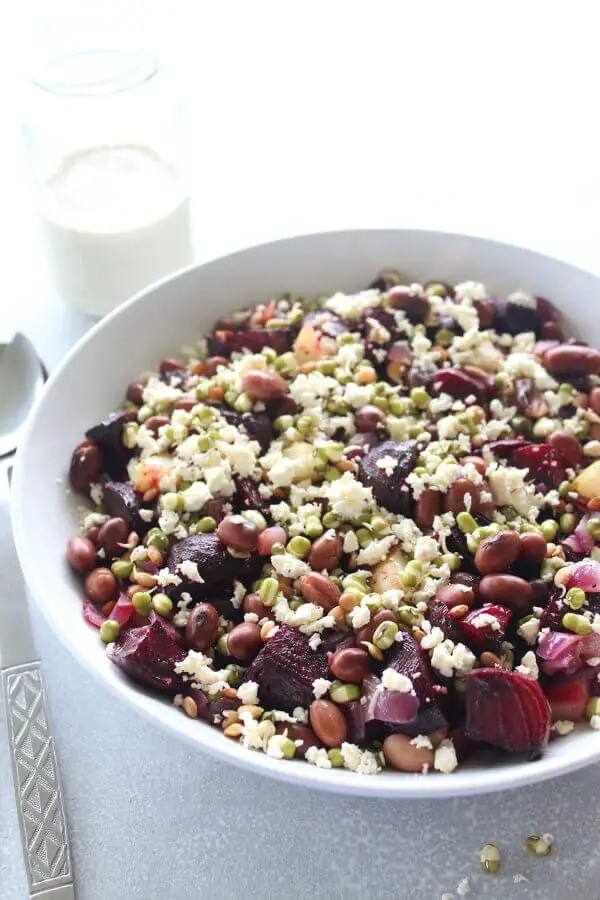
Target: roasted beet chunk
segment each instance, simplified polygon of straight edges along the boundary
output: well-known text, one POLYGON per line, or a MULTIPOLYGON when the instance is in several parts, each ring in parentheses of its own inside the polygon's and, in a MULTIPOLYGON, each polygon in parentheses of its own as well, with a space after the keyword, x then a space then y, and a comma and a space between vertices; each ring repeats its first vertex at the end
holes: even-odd
POLYGON ((326 678, 328 671, 327 655, 319 650, 313 651, 309 645, 308 638, 296 629, 283 625, 263 648, 247 670, 243 680, 257 682, 259 686, 259 697, 262 705, 267 708, 280 709, 290 713, 297 707, 308 708, 314 699, 313 688, 313 681, 318 678, 326 678))
POLYGON ((247 559, 237 558, 231 555, 215 533, 190 535, 175 543, 171 548, 167 557, 166 564, 172 573, 177 574, 178 565, 189 560, 196 564, 203 582, 189 581, 184 575, 181 584, 169 587, 168 591, 172 597, 179 597, 182 592, 187 592, 197 601, 212 599, 212 593, 231 593, 234 580, 245 582, 257 576, 261 561, 255 554, 247 559))
POLYGON ((103 468, 106 474, 115 479, 126 476, 126 466, 131 456, 131 451, 124 446, 122 438, 123 426, 128 422, 137 419, 137 410, 127 410, 120 413, 113 414, 107 419, 87 431, 85 436, 97 444, 102 454, 103 468))
POLYGON ((534 332, 536 337, 540 337, 542 322, 540 316, 536 308, 532 308, 509 301, 504 302, 494 301, 495 309, 495 314, 493 326, 498 333, 508 333, 512 335, 517 335, 524 332, 534 332))
POLYGON ((435 376, 432 383, 432 392, 436 395, 443 393, 447 394, 456 399, 463 400, 470 395, 474 395, 480 403, 485 402, 490 393, 490 387, 483 377, 476 377, 458 368, 441 369, 435 376))
POLYGON ((466 715, 466 733, 470 739, 485 742, 513 754, 525 754, 532 759, 539 758, 548 742, 551 724, 550 707, 538 682, 512 671, 495 668, 483 668, 467 674, 466 715))
POLYGON ((103 500, 108 514, 112 517, 123 518, 132 530, 139 532, 145 532, 149 527, 140 517, 139 513, 141 506, 139 497, 134 490, 131 483, 107 481, 104 485, 103 500))
POLYGON ((546 444, 539 445, 532 444, 525 446, 519 447, 512 451, 512 464, 520 468, 528 468, 527 481, 534 483, 537 490, 543 493, 547 491, 558 487, 561 482, 566 479, 566 470, 567 462, 563 455, 557 449, 546 444))
POLYGON ((438 704, 440 694, 436 692, 433 682, 431 668, 428 656, 412 636, 407 633, 403 633, 400 641, 396 640, 388 658, 383 665, 385 669, 389 667, 410 678, 415 692, 420 702, 419 710, 414 721, 409 724, 394 726, 391 730, 413 735, 429 733, 447 725, 447 721, 438 704))
POLYGON ((361 461, 359 465, 359 479, 364 485, 372 488, 373 496, 377 503, 392 512, 402 513, 405 506, 405 499, 400 492, 405 479, 415 466, 418 456, 417 442, 411 440, 398 443, 391 441, 387 441, 372 449, 361 461))
POLYGON ((260 444, 262 452, 265 453, 268 448, 273 436, 271 420, 265 413, 239 413, 227 407, 223 407, 219 410, 227 422, 237 427, 242 427, 252 439, 256 440, 260 444))
POLYGON ((279 355, 290 349, 294 338, 294 330, 290 327, 284 327, 279 329, 253 329, 235 332, 229 331, 215 331, 214 335, 209 338, 209 349, 211 356, 220 356, 229 357, 233 352, 247 350, 254 353, 258 353, 265 347, 272 347, 279 355))
POLYGON ((128 677, 144 685, 164 692, 175 694, 183 689, 182 677, 175 673, 175 665, 185 660, 186 652, 174 638, 166 623, 158 616, 153 616, 150 624, 141 628, 125 630, 120 633, 114 643, 108 646, 107 655, 116 666, 123 670, 128 677))

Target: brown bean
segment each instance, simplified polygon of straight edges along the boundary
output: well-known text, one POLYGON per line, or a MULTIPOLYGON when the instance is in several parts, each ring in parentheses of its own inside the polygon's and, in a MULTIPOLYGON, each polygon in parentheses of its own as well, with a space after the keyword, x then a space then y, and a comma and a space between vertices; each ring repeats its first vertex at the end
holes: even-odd
POLYGON ((600 387, 593 387, 589 395, 589 404, 592 410, 598 415, 600 415, 600 387))
POLYGON ((251 552, 257 548, 259 533, 255 524, 247 519, 240 515, 228 515, 220 523, 217 529, 217 535, 222 542, 228 547, 236 551, 243 552, 251 552))
POLYGON ((533 600, 533 590, 529 582, 519 577, 507 574, 491 574, 485 576, 480 583, 480 592, 481 598, 485 603, 500 604, 507 606, 519 613, 523 614, 529 610, 533 600))
POLYGON ((288 383, 277 373, 260 370, 250 370, 243 375, 242 380, 242 390, 250 397, 255 400, 266 401, 281 398, 288 392, 288 383))
POLYGON ((85 580, 85 591, 90 600, 97 604, 103 604, 114 598, 117 590, 117 581, 111 570, 102 566, 91 571, 87 576, 85 580))
POLYGON ((228 653, 233 657, 240 660, 247 660, 253 658, 263 645, 259 626, 254 623, 244 622, 235 626, 227 636, 226 640, 228 653))
POLYGON ((480 543, 475 554, 475 565, 478 571, 483 575, 502 572, 518 557, 521 549, 521 542, 518 534, 510 531, 502 531, 486 538, 480 543))
POLYGON ((475 602, 475 594, 473 588, 463 584, 457 583, 450 583, 437 590, 436 599, 444 603, 451 609, 457 606, 466 606, 471 607, 475 602))
POLYGON ((418 526, 422 529, 428 529, 432 527, 434 518, 441 513, 442 497, 440 492, 432 489, 427 488, 423 490, 414 505, 413 517, 418 526))
POLYGON ((123 518, 115 517, 107 520, 100 528, 98 535, 98 545, 103 548, 108 556, 115 556, 121 549, 119 545, 127 542, 129 531, 127 523, 123 518))
POLYGON ((487 464, 481 457, 469 455, 464 457, 459 461, 460 465, 472 464, 476 469, 481 476, 485 476, 487 468, 487 464))
POLYGON ((359 683, 371 673, 370 657, 367 651, 357 647, 348 647, 337 651, 329 658, 329 668, 334 677, 345 683, 359 683))
POLYGON ((547 443, 556 450, 563 454, 570 466, 574 467, 581 462, 582 454, 581 444, 575 436, 564 431, 557 431, 548 436, 547 443))
POLYGON ((533 532, 526 532, 520 535, 521 549, 519 558, 531 563, 537 564, 541 564, 545 557, 547 549, 547 542, 541 534, 533 532))
POLYGON ((307 725, 300 723, 279 722, 275 724, 276 734, 283 734, 287 731, 288 738, 294 742, 299 740, 303 742, 296 746, 296 755, 303 758, 308 748, 313 746, 318 748, 322 747, 322 743, 317 737, 313 730, 307 725))
POLYGON ((465 496, 470 494, 471 500, 470 508, 469 510, 473 515, 480 511, 480 492, 479 488, 466 478, 459 477, 451 486, 444 498, 444 508, 446 512, 451 512, 455 515, 460 512, 466 510, 465 496))
POLYGON ((159 370, 162 375, 165 375, 171 372, 178 372, 186 369, 185 363, 174 358, 165 358, 160 363, 159 370))
POLYGON ((550 373, 555 374, 582 373, 593 374, 600 374, 600 351, 594 348, 579 345, 561 344, 546 351, 543 357, 544 364, 550 373))
POLYGON ((309 556, 309 563, 312 569, 319 571, 323 570, 332 571, 338 567, 343 551, 343 545, 342 538, 331 531, 316 539, 312 546, 309 556))
POLYGON ((186 640, 190 647, 199 651, 204 651, 213 644, 217 637, 219 626, 219 616, 213 604, 201 602, 189 612, 186 627, 186 640))
POLYGON ((169 417, 160 415, 152 416, 145 420, 144 426, 155 435, 157 435, 160 428, 169 424, 170 422, 169 417))
POLYGON ((397 622, 396 615, 390 610, 383 609, 374 615, 369 623, 358 630, 355 635, 356 645, 361 648, 363 642, 371 643, 375 631, 379 624, 386 621, 390 621, 397 622))
POLYGON ((355 415, 356 426, 359 432, 365 432, 369 433, 378 431, 386 424, 386 415, 380 408, 374 405, 365 405, 358 410, 355 415))
POLYGON ((70 538, 67 544, 67 560, 72 569, 80 574, 88 572, 92 570, 96 563, 96 550, 93 543, 87 537, 75 536, 70 538))
POLYGON ((390 306, 394 309, 399 309, 416 318, 424 318, 429 310, 429 303, 426 295, 420 291, 413 291, 410 286, 398 285, 391 288, 388 293, 388 301, 390 306))
POLYGON ((541 334, 542 340, 550 340, 563 341, 563 335, 562 330, 558 322, 554 321, 545 321, 542 326, 542 330, 541 334))
POLYGON ((280 526, 269 526, 260 533, 257 544, 257 553, 262 556, 267 556, 271 555, 272 548, 275 542, 285 546, 287 539, 286 531, 280 526))
POLYGON ((310 705, 310 723, 318 738, 328 747, 339 747, 346 738, 347 734, 347 728, 346 721, 342 712, 332 701, 317 699, 310 705))
POLYGON ((259 621, 265 618, 271 618, 272 614, 272 610, 261 603, 257 593, 247 593, 243 600, 243 611, 247 614, 254 614, 258 616, 259 621))
POLYGON ((495 316, 495 308, 493 303, 488 300, 474 300, 473 305, 477 312, 479 319, 479 329, 484 330, 492 327, 495 316))
POLYGON ((207 360, 205 371, 204 373, 206 377, 212 377, 216 374, 219 367, 222 366, 226 367, 229 365, 229 361, 227 358, 220 356, 214 356, 207 360))
POLYGON ((97 544, 98 536, 100 530, 100 526, 94 526, 86 531, 85 536, 87 538, 95 545, 97 544))
POLYGON ((541 606, 545 606, 548 602, 550 591, 550 585, 541 579, 534 579, 530 584, 532 591, 532 605, 541 606))
POLYGON ((140 382, 134 382, 129 385, 127 389, 126 396, 127 400, 140 407, 143 403, 143 393, 145 389, 145 385, 140 382))
POLYGON ((198 403, 197 399, 193 397, 181 397, 175 404, 175 408, 184 410, 190 412, 198 403))
POLYGON ((331 579, 317 571, 313 571, 301 577, 299 584, 299 589, 306 601, 322 607, 326 613, 337 605, 341 595, 341 591, 331 579))
POLYGON ((424 766, 432 767, 434 762, 434 751, 426 747, 417 747, 411 744, 411 736, 399 733, 395 733, 388 736, 383 743, 383 751, 386 761, 394 768, 404 772, 418 773, 422 772, 424 766))
POLYGON ((69 477, 72 488, 81 493, 88 493, 91 484, 98 481, 101 473, 102 465, 102 458, 100 450, 96 443, 90 440, 86 440, 79 444, 73 452, 70 464, 69 477))

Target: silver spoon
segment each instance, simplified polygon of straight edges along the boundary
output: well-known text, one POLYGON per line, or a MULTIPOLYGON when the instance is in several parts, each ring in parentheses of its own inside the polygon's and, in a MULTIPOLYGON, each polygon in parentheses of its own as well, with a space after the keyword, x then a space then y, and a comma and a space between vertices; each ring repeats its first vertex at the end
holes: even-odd
POLYGON ((9 483, 13 455, 23 434, 27 418, 43 387, 46 372, 31 343, 23 334, 17 334, 9 344, 0 345, 0 567, 3 577, 3 588, 0 594, 0 671, 3 699, 7 722, 9 749, 25 866, 31 898, 43 891, 44 900, 74 900, 71 861, 62 793, 53 738, 51 733, 41 666, 33 640, 24 584, 13 542, 10 520, 10 498, 9 483))

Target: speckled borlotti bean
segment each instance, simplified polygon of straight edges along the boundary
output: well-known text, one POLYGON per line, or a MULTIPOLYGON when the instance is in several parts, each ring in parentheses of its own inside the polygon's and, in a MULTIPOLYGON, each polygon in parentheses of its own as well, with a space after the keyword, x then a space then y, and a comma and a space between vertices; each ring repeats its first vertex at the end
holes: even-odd
POLYGON ((543 361, 549 372, 556 375, 572 373, 583 374, 600 374, 600 351, 594 348, 579 345, 561 344, 545 351, 543 361))

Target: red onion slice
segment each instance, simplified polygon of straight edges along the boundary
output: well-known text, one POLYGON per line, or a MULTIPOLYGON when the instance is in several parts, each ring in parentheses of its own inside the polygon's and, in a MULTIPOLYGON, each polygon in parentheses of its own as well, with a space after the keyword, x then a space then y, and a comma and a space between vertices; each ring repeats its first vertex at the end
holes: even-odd
POLYGON ((591 559, 587 559, 571 565, 571 570, 572 574, 567 586, 569 588, 577 587, 587 592, 600 592, 600 564, 591 559))

